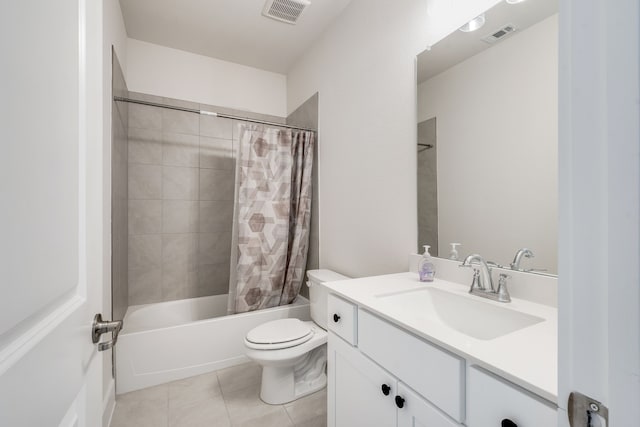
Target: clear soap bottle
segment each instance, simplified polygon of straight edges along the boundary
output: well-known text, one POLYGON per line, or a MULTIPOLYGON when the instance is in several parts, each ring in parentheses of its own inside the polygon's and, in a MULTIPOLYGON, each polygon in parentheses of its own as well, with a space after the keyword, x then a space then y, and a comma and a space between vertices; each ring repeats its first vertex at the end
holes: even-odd
POLYGON ((459 260, 459 253, 457 249, 457 247, 461 245, 460 243, 451 243, 451 249, 449 255, 449 259, 451 260, 455 260, 455 261, 459 260))
POLYGON ((430 245, 424 245, 424 253, 421 260, 420 260, 418 272, 420 281, 425 282, 433 282, 435 275, 435 268, 429 251, 430 245))

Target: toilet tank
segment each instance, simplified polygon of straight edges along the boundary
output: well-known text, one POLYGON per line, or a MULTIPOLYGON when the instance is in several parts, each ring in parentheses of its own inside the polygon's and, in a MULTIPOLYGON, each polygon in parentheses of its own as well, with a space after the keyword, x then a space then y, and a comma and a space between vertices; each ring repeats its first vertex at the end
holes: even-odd
POLYGON ((307 271, 307 275, 308 279, 307 284, 309 288, 310 312, 312 320, 321 327, 326 330, 327 328, 327 307, 328 291, 326 287, 320 285, 321 283, 349 279, 349 278, 333 271, 324 269, 320 269, 318 270, 311 270, 307 271))

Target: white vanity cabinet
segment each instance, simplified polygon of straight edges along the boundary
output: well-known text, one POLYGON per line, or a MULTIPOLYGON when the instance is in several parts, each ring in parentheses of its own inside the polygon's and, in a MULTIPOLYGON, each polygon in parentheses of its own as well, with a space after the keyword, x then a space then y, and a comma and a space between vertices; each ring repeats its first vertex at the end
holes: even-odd
POLYGON ((393 376, 336 335, 330 332, 329 341, 328 366, 329 385, 328 392, 328 417, 327 422, 329 427, 414 427, 418 426, 439 427, 460 427, 423 398, 393 376))
POLYGON ((467 367, 466 359, 441 348, 331 293, 328 302, 329 319, 328 358, 328 427, 415 427, 419 426, 438 427, 504 427, 552 427, 557 425, 555 406, 494 375, 474 366, 467 367))
POLYGON ((475 366, 469 368, 467 376, 468 380, 467 427, 491 427, 495 426, 524 427, 557 426, 557 411, 551 404, 475 366))

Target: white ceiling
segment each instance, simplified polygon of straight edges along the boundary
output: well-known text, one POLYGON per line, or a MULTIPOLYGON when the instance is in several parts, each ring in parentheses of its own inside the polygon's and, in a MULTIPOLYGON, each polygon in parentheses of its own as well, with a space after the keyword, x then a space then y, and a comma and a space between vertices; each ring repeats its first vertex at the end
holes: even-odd
POLYGON ((128 36, 132 38, 279 73, 286 73, 341 12, 351 0, 311 0, 311 5, 306 8, 295 25, 279 22, 261 15, 266 0, 120 0, 128 36))
MULTIPOLYGON (((463 61, 493 46, 483 41, 482 38, 492 34, 506 25, 514 26, 517 30, 512 35, 516 34, 558 12, 558 0, 536 0, 510 5, 503 1, 499 2, 485 13, 486 21, 485 25, 476 31, 466 33, 456 30, 448 36, 427 50, 418 55, 417 66, 417 75, 419 84, 463 61)), ((500 39, 496 44, 504 40, 500 39)), ((508 39, 510 35, 503 38, 508 39)))

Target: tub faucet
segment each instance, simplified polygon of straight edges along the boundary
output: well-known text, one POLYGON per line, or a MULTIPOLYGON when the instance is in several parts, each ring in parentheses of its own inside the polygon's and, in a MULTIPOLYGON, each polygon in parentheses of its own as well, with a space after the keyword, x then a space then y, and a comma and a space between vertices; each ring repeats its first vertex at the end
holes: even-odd
POLYGON ((473 268, 474 273, 472 283, 468 293, 500 302, 510 302, 511 300, 506 285, 506 280, 508 276, 504 274, 500 274, 499 286, 497 290, 494 287, 491 272, 491 268, 485 260, 478 254, 473 254, 466 257, 460 267, 466 267, 473 268))
POLYGON ((523 257, 529 258, 533 258, 534 256, 533 252, 530 249, 526 248, 522 248, 517 251, 517 252, 512 263, 511 262, 510 266, 512 270, 522 271, 522 267, 521 269, 520 265, 523 257))

